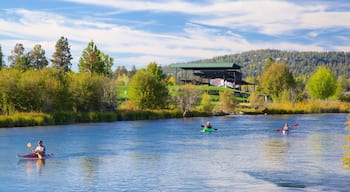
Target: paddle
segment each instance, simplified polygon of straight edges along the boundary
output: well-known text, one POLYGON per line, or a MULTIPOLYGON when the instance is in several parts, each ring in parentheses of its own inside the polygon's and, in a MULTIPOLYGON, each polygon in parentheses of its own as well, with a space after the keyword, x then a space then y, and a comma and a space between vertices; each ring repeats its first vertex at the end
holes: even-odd
MULTIPOLYGON (((294 127, 297 127, 301 125, 298 123, 293 124, 294 127)), ((276 129, 276 132, 281 132, 283 130, 279 129, 276 129)))

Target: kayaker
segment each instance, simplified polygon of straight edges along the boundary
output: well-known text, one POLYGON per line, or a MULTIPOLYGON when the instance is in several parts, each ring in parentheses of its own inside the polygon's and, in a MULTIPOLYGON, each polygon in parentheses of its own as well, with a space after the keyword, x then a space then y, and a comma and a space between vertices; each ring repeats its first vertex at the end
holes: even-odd
POLYGON ((289 132, 289 128, 290 128, 288 124, 289 123, 285 123, 284 128, 283 126, 283 131, 287 132, 288 130, 289 132))
POLYGON ((207 124, 206 122, 205 128, 207 128, 211 129, 212 127, 211 123, 209 122, 211 121, 207 121, 207 124))
POLYGON ((36 154, 40 157, 41 155, 41 157, 45 155, 45 146, 43 145, 43 141, 41 140, 38 141, 38 146, 36 148, 32 148, 32 152, 35 154, 36 154))

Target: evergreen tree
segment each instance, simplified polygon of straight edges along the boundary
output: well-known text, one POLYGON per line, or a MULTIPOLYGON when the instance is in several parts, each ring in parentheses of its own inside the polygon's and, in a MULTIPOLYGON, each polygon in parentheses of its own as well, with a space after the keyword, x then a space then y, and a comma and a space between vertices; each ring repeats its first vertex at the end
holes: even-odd
POLYGON ((3 54, 2 49, 0 44, 0 69, 5 66, 4 60, 3 59, 3 54))
POLYGON ((33 49, 28 54, 28 58, 29 66, 34 69, 39 70, 47 66, 48 64, 48 60, 46 59, 45 52, 46 51, 41 48, 41 45, 37 44, 38 45, 35 45, 33 49))
POLYGON ((11 54, 8 58, 9 63, 11 68, 13 68, 18 69, 23 71, 28 69, 29 68, 28 57, 24 52, 25 49, 24 48, 23 44, 19 43, 17 43, 14 48, 11 52, 11 54))
POLYGON ((80 72, 94 73, 101 74, 105 76, 109 76, 109 78, 112 74, 112 70, 111 69, 113 65, 113 58, 110 57, 99 50, 93 41, 92 40, 84 50, 81 57, 80 58, 78 66, 80 72))
POLYGON ((56 43, 55 47, 55 51, 53 54, 51 59, 52 67, 59 69, 62 72, 66 72, 70 71, 71 65, 71 61, 73 58, 70 52, 70 46, 68 42, 68 39, 64 37, 61 37, 56 43))

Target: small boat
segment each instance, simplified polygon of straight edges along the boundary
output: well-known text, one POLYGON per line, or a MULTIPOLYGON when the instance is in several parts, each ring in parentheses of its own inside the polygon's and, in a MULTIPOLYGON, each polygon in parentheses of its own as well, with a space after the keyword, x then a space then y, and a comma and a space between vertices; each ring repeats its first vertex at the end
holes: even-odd
POLYGON ((32 160, 41 159, 45 159, 53 157, 55 155, 52 153, 46 154, 41 158, 38 157, 38 154, 32 153, 24 155, 17 155, 18 158, 25 159, 34 159, 32 160))
POLYGON ((202 132, 210 132, 214 131, 214 129, 205 127, 202 129, 202 132))

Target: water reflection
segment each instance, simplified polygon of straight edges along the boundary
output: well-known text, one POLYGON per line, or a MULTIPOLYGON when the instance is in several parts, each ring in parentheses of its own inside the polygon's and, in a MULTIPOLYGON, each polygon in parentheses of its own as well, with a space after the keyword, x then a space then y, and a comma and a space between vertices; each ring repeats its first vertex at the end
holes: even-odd
POLYGON ((289 143, 287 138, 282 138, 284 139, 276 140, 269 140, 265 142, 264 147, 264 158, 267 162, 266 161, 266 166, 268 166, 271 168, 280 168, 284 166, 284 160, 286 157, 286 155, 290 146, 290 143, 289 143))
POLYGON ((27 175, 31 175, 31 174, 34 168, 35 170, 36 168, 36 172, 40 175, 42 174, 42 169, 45 164, 45 159, 38 159, 34 160, 30 159, 20 159, 17 164, 20 165, 25 165, 26 168, 25 169, 27 175))
MULTIPOLYGON (((346 136, 345 139, 347 143, 347 145, 345 146, 343 146, 343 148, 346 152, 345 156, 341 159, 341 160, 343 164, 343 168, 347 170, 350 170, 350 134, 346 136)), ((348 117, 348 123, 347 121, 346 128, 344 129, 350 130, 350 114, 348 117)))

